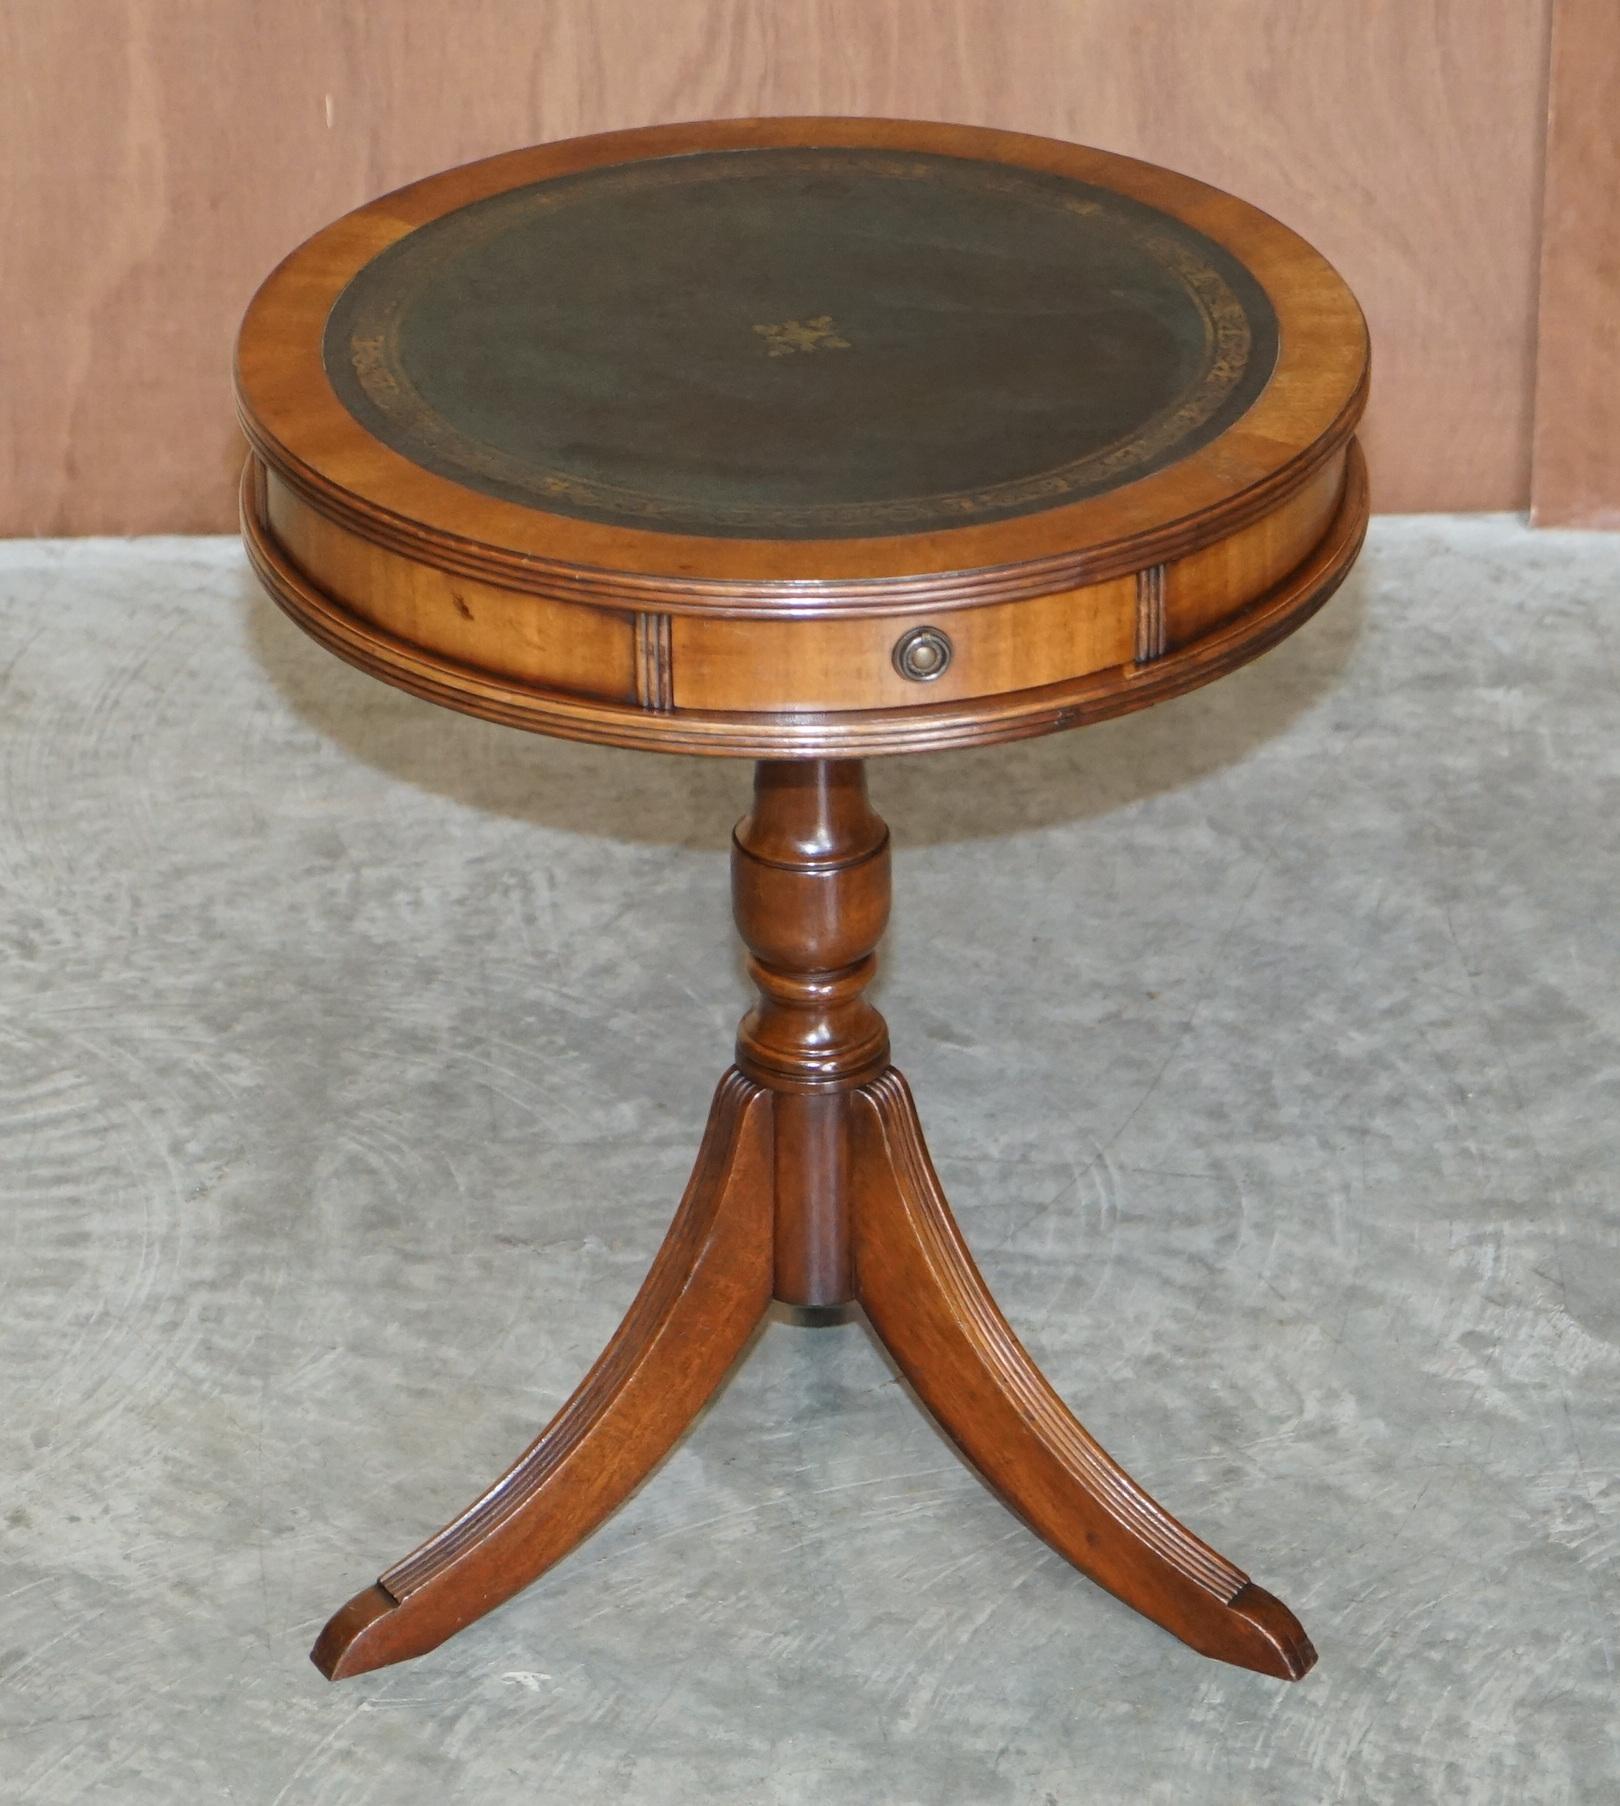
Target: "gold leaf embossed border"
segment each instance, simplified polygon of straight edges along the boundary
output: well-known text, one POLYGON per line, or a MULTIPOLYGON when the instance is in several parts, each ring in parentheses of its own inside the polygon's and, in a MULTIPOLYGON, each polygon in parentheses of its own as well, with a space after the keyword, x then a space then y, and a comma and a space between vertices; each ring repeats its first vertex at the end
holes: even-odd
POLYGON ((325 348, 325 363, 342 400, 366 424, 339 380, 346 364, 367 404, 402 435, 393 448, 446 475, 558 513, 646 529, 765 537, 868 536, 958 526, 1056 507, 1121 485, 1200 445, 1243 410, 1229 407, 1241 387, 1258 390, 1252 365, 1258 335, 1275 360, 1277 323, 1263 291, 1234 258, 1195 229, 1134 200, 1080 182, 997 163, 929 153, 773 148, 744 158, 721 152, 640 161, 542 181, 495 195, 417 228, 359 271, 333 308, 325 348), (831 163, 898 181, 950 180, 1081 217, 1112 215, 1129 229, 1133 242, 1173 277, 1195 306, 1204 328, 1202 369, 1184 393, 1130 433, 1080 459, 1000 483, 895 500, 804 504, 694 501, 533 466, 460 430, 435 410, 411 383, 400 352, 400 331, 418 291, 455 260, 500 234, 514 211, 525 215, 580 204, 604 194, 764 176, 784 168, 813 175, 831 163), (366 280, 384 259, 391 265, 388 285, 366 280))

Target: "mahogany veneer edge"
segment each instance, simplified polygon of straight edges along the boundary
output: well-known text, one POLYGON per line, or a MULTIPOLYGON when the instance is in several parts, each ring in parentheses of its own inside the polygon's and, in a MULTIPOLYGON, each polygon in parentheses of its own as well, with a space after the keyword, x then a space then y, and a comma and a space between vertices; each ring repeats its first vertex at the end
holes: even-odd
POLYGON ((766 715, 652 709, 581 694, 519 686, 489 673, 429 655, 363 621, 317 590, 286 558, 260 521, 256 460, 244 471, 242 527, 249 558, 271 597, 314 638, 355 667, 430 701, 500 722, 562 737, 630 747, 747 758, 881 755, 1001 742, 1099 721, 1153 704, 1216 679, 1263 653, 1313 614, 1343 581, 1360 550, 1369 518, 1365 461, 1352 440, 1339 505, 1321 542, 1296 570, 1221 627, 1151 662, 1086 674, 1070 682, 943 706, 921 703, 908 709, 766 715))

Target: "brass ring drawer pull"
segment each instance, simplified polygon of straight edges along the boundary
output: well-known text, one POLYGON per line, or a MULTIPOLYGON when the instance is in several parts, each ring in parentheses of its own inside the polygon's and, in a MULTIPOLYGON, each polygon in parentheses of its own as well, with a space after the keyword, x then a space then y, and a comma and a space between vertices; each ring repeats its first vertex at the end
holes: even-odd
POLYGON ((896 643, 892 655, 894 667, 903 678, 919 682, 931 682, 940 677, 950 664, 953 654, 952 641, 943 631, 931 626, 920 626, 907 631, 896 643))

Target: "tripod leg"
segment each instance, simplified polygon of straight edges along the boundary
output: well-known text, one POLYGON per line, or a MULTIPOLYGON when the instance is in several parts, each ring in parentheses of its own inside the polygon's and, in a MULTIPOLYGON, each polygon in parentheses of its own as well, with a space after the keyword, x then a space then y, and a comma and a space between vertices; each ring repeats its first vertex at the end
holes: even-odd
POLYGON ((342 1608, 323 1629, 311 1657, 329 1679, 344 1678, 422 1654, 513 1595, 565 1554, 621 1503, 668 1452, 717 1387, 752 1332, 772 1294, 772 1232, 769 1097, 734 1070, 719 1085, 695 1169, 673 1223, 627 1316, 584 1381, 514 1465, 462 1514, 342 1608))
POLYGON ((931 1165, 908 1088, 892 1068, 857 1093, 853 1223, 856 1293, 875 1329, 936 1421, 1009 1507, 1082 1572, 1203 1654, 1280 1678, 1299 1679, 1314 1664, 1315 1652, 1290 1610, 1179 1524, 1113 1461, 1074 1418, 1015 1337, 971 1259, 931 1165))

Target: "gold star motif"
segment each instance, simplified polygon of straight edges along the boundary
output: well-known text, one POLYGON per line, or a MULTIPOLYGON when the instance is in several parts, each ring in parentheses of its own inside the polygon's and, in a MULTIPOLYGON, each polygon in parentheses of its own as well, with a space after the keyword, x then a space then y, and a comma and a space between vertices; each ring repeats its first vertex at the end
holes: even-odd
POLYGON ((846 349, 852 348, 848 340, 839 335, 830 316, 825 314, 800 321, 790 321, 780 324, 755 324, 752 330, 767 341, 767 354, 773 358, 817 350, 846 349))

